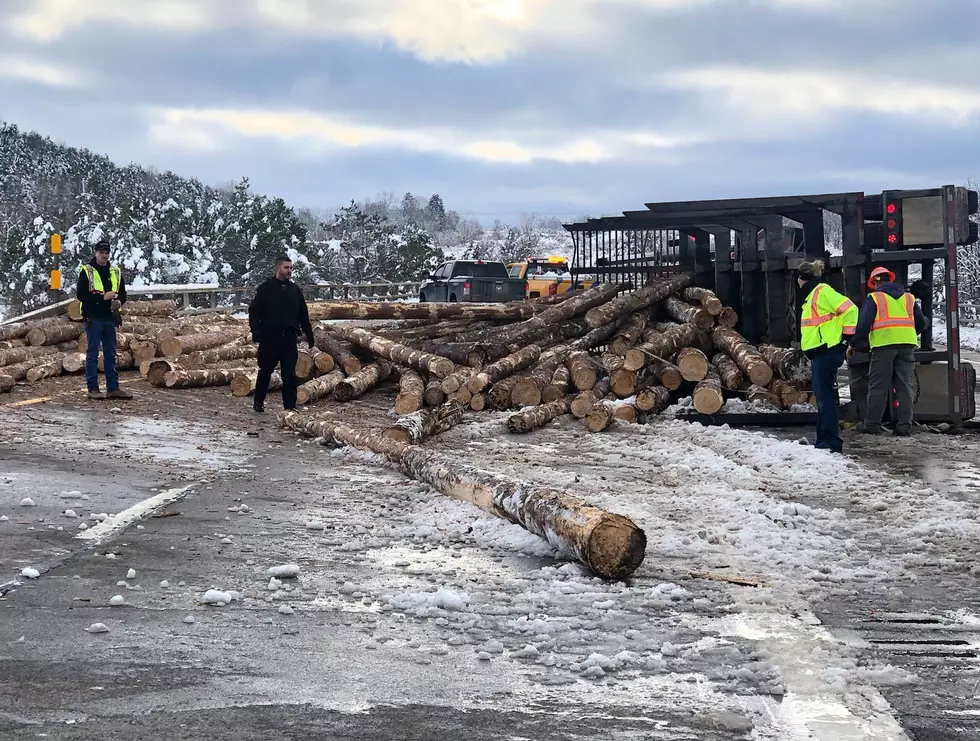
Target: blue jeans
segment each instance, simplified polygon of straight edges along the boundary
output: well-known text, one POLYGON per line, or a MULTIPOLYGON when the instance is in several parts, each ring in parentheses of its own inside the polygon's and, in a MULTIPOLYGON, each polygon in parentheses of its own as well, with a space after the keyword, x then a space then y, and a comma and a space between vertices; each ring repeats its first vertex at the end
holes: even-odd
POLYGON ((814 393, 817 401, 817 415, 815 448, 841 452, 843 448, 843 441, 840 435, 838 404, 839 400, 836 388, 837 373, 845 358, 845 347, 839 347, 823 352, 811 360, 814 393))
POLYGON ((87 386, 89 391, 98 391, 99 387, 97 362, 101 344, 104 361, 104 371, 106 379, 107 393, 119 389, 119 380, 116 365, 116 353, 117 343, 115 322, 111 319, 86 319, 86 337, 87 341, 85 371, 87 386))

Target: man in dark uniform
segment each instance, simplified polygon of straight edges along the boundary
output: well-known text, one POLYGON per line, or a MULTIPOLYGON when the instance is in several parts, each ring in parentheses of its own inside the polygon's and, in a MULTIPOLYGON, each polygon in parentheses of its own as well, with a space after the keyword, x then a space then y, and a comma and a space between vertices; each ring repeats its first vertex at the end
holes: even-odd
POLYGON ((283 407, 288 410, 295 408, 297 393, 297 383, 295 368, 298 356, 297 341, 301 333, 305 335, 310 346, 314 346, 314 335, 305 298, 300 288, 292 280, 292 262, 287 256, 279 256, 275 262, 275 274, 259 286, 249 308, 249 321, 253 341, 258 343, 258 373, 252 408, 257 412, 263 412, 265 400, 273 372, 278 364, 282 381, 283 407))
POLYGON ((132 394, 120 387, 116 363, 117 340, 116 329, 117 325, 113 310, 113 303, 123 304, 128 299, 121 268, 110 264, 110 247, 108 241, 101 241, 94 248, 91 262, 80 267, 76 296, 81 304, 86 331, 87 349, 86 353, 85 372, 89 399, 133 399, 132 394), (97 367, 100 346, 103 354, 107 393, 100 392, 97 367))

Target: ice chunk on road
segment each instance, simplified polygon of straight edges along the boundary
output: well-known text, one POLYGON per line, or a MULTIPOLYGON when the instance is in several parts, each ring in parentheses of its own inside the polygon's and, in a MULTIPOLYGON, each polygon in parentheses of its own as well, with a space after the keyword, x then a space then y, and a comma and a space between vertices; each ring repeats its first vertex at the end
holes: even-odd
POLYGON ((26 567, 22 570, 20 575, 26 578, 32 579, 36 579, 40 576, 40 572, 36 569, 32 567, 26 567))
POLYGON ((71 518, 73 518, 77 517, 77 515, 75 511, 71 509, 68 509, 64 511, 64 516, 71 518))
POLYGON ((187 615, 182 621, 186 624, 192 624, 196 622, 195 618, 191 615, 187 615))
POLYGON ((290 615, 294 614, 294 610, 291 606, 283 604, 277 611, 281 614, 290 615))
POLYGON ((112 606, 121 606, 125 604, 125 598, 121 595, 115 595, 110 599, 109 604, 112 606))
POLYGON ((87 632, 95 634, 98 633, 105 633, 109 632, 109 628, 105 624, 101 623, 94 623, 84 630, 88 631, 87 632))
POLYGON ((168 580, 162 580, 159 586, 164 589, 169 588, 170 585, 168 580))
POLYGON ((321 521, 315 520, 311 520, 304 523, 307 530, 321 531, 325 529, 325 524, 321 521))
POLYGON ((218 606, 223 606, 232 602, 233 596, 230 592, 226 592, 214 589, 209 589, 204 595, 202 599, 204 603, 217 605, 218 606))
POLYGON ((128 570, 126 577, 128 579, 135 579, 136 577, 136 571, 132 568, 128 570))
POLYGON ((301 568, 295 564, 286 564, 269 568, 267 574, 272 577, 287 578, 293 578, 298 577, 301 568))
POLYGON ((30 497, 26 497, 21 500, 20 505, 27 507, 35 506, 35 502, 30 497))

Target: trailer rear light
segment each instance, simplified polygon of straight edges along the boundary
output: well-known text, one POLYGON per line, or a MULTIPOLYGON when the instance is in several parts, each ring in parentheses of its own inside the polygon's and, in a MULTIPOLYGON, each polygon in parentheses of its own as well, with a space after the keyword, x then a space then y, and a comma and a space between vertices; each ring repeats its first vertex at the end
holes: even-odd
POLYGON ((558 290, 558 286, 557 282, 553 282, 549 284, 548 291, 549 295, 556 295, 558 290))
POLYGON ((888 240, 889 244, 897 244, 898 242, 898 235, 893 233, 888 235, 888 240))
POLYGON ((891 215, 895 214, 897 210, 897 207, 895 203, 889 203, 886 208, 887 214, 891 215))
POLYGON ((900 199, 888 192, 883 192, 883 198, 885 205, 884 210, 886 214, 883 225, 885 234, 886 245, 892 248, 901 248, 903 245, 902 208, 900 199))
POLYGON ((893 230, 897 227, 897 223, 896 219, 892 218, 891 218, 887 220, 887 225, 888 229, 893 230))
POLYGON ((471 287, 471 283, 466 281, 463 285, 463 292, 464 296, 466 296, 470 295, 471 287))

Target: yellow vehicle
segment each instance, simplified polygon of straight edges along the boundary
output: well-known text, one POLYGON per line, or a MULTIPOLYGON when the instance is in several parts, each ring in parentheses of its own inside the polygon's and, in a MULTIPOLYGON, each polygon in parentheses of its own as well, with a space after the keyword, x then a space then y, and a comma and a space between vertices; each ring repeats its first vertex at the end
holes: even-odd
POLYGON ((527 261, 508 264, 509 278, 525 279, 527 284, 526 293, 527 298, 533 298, 564 293, 570 290, 582 288, 590 288, 596 281, 577 279, 573 278, 570 272, 567 258, 558 256, 548 257, 530 257, 527 261))

